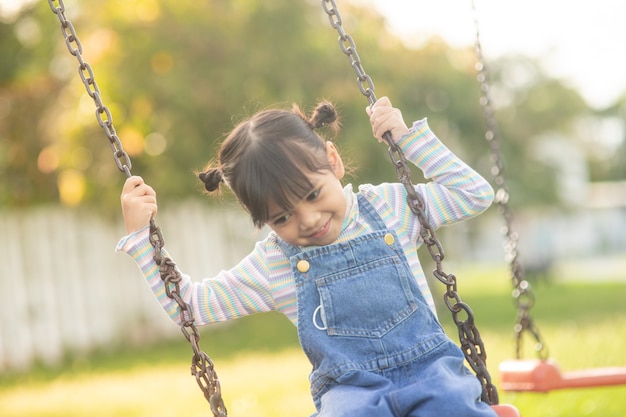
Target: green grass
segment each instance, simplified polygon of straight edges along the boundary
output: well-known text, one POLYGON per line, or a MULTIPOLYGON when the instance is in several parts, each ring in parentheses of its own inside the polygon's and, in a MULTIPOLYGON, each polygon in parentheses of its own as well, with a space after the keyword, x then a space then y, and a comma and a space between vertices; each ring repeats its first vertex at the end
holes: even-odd
MULTIPOLYGON (((191 348, 181 335, 180 339, 132 350, 119 349, 96 353, 86 358, 74 358, 56 369, 37 368, 27 374, 0 376, 0 415, 4 417, 145 416, 152 417, 210 415, 210 410, 189 370, 191 348)), ((229 415, 253 417, 307 416, 313 411, 308 392, 307 375, 310 367, 299 349, 294 327, 284 318, 276 314, 263 314, 201 331, 201 346, 215 362, 229 415)), ((553 357, 564 371, 602 366, 626 366, 626 311, 623 300, 626 295, 626 282, 622 279, 599 282, 560 281, 534 286, 537 302, 532 313, 553 357)), ((460 295, 472 308, 487 351, 489 369, 497 385, 499 361, 514 357, 513 326, 515 313, 506 270, 482 267, 463 271, 458 274, 460 295)), ((500 402, 514 404, 524 417, 573 416, 626 417, 626 386, 557 391, 546 394, 500 392, 500 402)), ((456 333, 447 310, 441 310, 440 317, 452 338, 456 340, 456 333)), ((529 340, 525 357, 533 357, 529 340)), ((438 293, 442 284, 432 284, 438 293)))
MULTIPOLYGON (((531 314, 545 341, 551 358, 556 360, 562 372, 600 367, 626 367, 626 311, 624 301, 626 294, 626 282, 622 271, 614 271, 615 276, 604 276, 601 281, 582 280, 574 274, 564 276, 559 274, 557 269, 557 275, 547 282, 533 285, 536 302, 531 314)), ((513 326, 516 312, 507 270, 477 268, 458 275, 459 290, 464 300, 472 306, 481 335, 484 341, 488 358, 487 364, 497 386, 498 380, 498 365, 501 361, 515 358, 513 326)), ((516 405, 523 416, 542 417, 576 417, 581 416, 626 417, 626 386, 563 390, 546 393, 509 393, 500 391, 500 402, 516 405)), ((456 339, 456 331, 447 311, 441 311, 440 317, 452 338, 456 339)), ((524 358, 534 358, 534 339, 526 337, 524 347, 524 358)))

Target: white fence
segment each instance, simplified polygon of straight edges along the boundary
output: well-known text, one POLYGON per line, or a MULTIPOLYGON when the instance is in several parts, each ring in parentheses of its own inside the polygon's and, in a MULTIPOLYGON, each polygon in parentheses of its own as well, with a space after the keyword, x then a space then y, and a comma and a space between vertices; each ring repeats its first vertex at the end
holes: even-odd
MULTIPOLYGON (((121 218, 108 222, 99 216, 84 211, 55 207, 6 212, 0 214, 0 369, 25 370, 36 361, 54 365, 68 353, 82 353, 115 343, 136 343, 180 332, 159 306, 132 260, 125 254, 113 251, 124 230, 121 218)), ((191 202, 169 209, 163 209, 157 219, 168 248, 184 271, 196 278, 216 272, 225 266, 232 265, 249 251, 260 236, 240 209, 235 207, 231 210, 214 210, 201 203, 191 202)))
MULTIPOLYGON (((108 221, 90 212, 57 207, 0 212, 0 370, 26 370, 36 361, 51 365, 57 363, 68 353, 86 353, 95 348, 105 348, 116 343, 140 343, 166 337, 182 337, 178 328, 161 309, 132 260, 125 254, 114 252, 115 245, 124 233, 121 216, 108 221)), ((255 230, 246 214, 234 202, 231 207, 213 208, 202 202, 194 201, 161 208, 157 221, 163 232, 166 247, 182 270, 197 280, 231 266, 248 253, 265 232, 255 230)), ((617 254, 621 262, 610 268, 626 280, 626 207, 603 210, 586 210, 580 213, 527 213, 517 219, 516 228, 522 235, 520 242, 522 255, 536 260, 546 255, 563 260, 610 254, 617 254)), ((476 260, 503 262, 502 238, 499 231, 502 222, 494 208, 478 218, 440 231, 448 262, 476 260)), ((595 266, 590 277, 600 279, 595 266)))

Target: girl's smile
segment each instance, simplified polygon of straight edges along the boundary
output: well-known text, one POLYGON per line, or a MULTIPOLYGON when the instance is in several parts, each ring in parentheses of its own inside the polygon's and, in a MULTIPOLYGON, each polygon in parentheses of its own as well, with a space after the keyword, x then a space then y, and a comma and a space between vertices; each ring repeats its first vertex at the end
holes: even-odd
POLYGON ((322 228, 310 236, 311 238, 316 239, 323 237, 328 231, 330 226, 330 220, 327 222, 326 222, 322 228))

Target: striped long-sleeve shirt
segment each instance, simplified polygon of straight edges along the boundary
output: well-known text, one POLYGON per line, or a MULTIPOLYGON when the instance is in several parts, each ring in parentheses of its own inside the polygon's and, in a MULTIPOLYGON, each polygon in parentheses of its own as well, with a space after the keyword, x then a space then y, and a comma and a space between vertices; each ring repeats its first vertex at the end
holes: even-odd
MULTIPOLYGON (((271 231, 266 238, 256 243, 253 251, 231 269, 220 272, 217 276, 195 281, 181 271, 182 280, 179 285, 182 297, 191 308, 195 323, 199 325, 228 320, 256 313, 275 310, 284 314, 297 326, 297 312, 295 283, 289 262, 276 243, 277 236, 271 231)), ((415 123, 408 134, 400 140, 398 144, 408 160, 421 169, 429 182, 415 186, 418 193, 423 197, 427 218, 433 229, 478 215, 489 207, 493 200, 493 191, 488 182, 451 152, 434 134, 424 119, 415 123)), ((379 185, 361 185, 357 189, 375 208, 388 228, 396 231, 416 280, 429 306, 435 312, 433 299, 417 255, 417 248, 421 245, 420 222, 410 209, 406 201, 407 192, 403 185, 398 183, 384 183, 379 185)), ((166 295, 164 285, 153 257, 154 250, 149 241, 149 232, 147 227, 125 237, 118 243, 117 250, 128 253, 138 265, 151 289, 171 319, 178 323, 180 319, 177 304, 166 295)), ((344 187, 344 194, 347 201, 347 212, 337 242, 347 241, 359 235, 373 231, 372 227, 360 216, 356 195, 351 184, 344 187)))

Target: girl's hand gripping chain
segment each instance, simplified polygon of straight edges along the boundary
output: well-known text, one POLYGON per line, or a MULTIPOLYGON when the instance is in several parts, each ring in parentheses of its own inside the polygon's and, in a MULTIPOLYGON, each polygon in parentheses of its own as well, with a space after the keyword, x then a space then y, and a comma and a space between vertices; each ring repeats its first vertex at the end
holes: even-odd
POLYGON ((151 218, 156 216, 158 210, 157 205, 156 193, 152 187, 146 184, 142 178, 138 176, 131 176, 126 181, 123 187, 121 198, 122 211, 127 233, 131 233, 141 229, 149 224, 151 218))
POLYGON ((402 117, 401 111, 399 109, 392 107, 390 100, 386 97, 380 97, 373 105, 366 108, 366 111, 370 118, 370 122, 372 126, 372 131, 374 136, 379 142, 384 143, 383 135, 388 131, 391 133, 392 140, 395 143, 406 134, 410 131, 409 130, 402 117))

